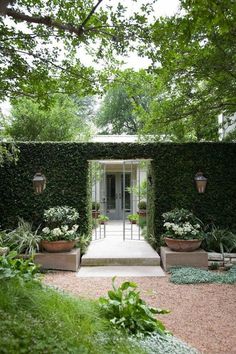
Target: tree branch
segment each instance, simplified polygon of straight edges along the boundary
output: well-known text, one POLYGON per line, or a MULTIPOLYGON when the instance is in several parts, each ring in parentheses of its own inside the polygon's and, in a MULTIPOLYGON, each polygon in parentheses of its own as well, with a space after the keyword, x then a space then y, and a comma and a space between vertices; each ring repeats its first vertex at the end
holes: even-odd
POLYGON ((95 12, 97 8, 103 0, 98 0, 97 4, 93 7, 87 16, 79 27, 76 27, 70 24, 65 24, 53 19, 52 17, 48 16, 41 17, 37 16, 30 16, 12 9, 7 9, 6 7, 12 2, 9 0, 4 0, 5 6, 2 13, 16 20, 23 21, 30 23, 42 24, 48 27, 56 28, 60 30, 63 30, 76 35, 76 36, 81 37, 84 32, 84 28, 87 23, 95 12))
POLYGON ((98 0, 97 4, 93 7, 88 15, 82 23, 80 27, 83 29, 92 16, 95 12, 97 8, 101 3, 103 0, 98 0))

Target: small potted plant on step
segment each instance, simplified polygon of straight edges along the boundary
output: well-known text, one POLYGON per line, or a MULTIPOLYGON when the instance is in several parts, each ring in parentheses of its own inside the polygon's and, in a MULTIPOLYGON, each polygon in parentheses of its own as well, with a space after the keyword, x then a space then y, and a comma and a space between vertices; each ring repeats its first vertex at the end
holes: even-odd
POLYGON ((106 224, 107 221, 109 221, 109 217, 105 215, 99 215, 98 220, 99 223, 103 225, 106 224))
POLYGON ((147 205, 146 201, 142 200, 138 203, 139 212, 138 210, 138 215, 141 217, 146 217, 146 211, 147 205))
POLYGON ((96 219, 99 217, 100 213, 100 203, 93 201, 92 204, 92 217, 96 219))
POLYGON ((164 221, 164 227, 167 231, 161 236, 164 238, 165 242, 169 248, 175 251, 182 251, 186 252, 193 251, 199 248, 201 244, 204 237, 204 233, 202 229, 202 224, 201 220, 197 218, 194 214, 189 211, 185 209, 176 209, 162 214, 164 221))
POLYGON ((59 206, 48 209, 44 213, 44 219, 46 223, 46 227, 42 229, 42 248, 48 252, 69 252, 75 245, 78 240, 79 236, 77 231, 78 229, 77 221, 79 217, 79 215, 76 209, 71 207, 65 206, 59 206))
POLYGON ((137 223, 139 219, 139 215, 137 214, 132 214, 128 215, 128 220, 129 220, 131 224, 137 224, 137 223))

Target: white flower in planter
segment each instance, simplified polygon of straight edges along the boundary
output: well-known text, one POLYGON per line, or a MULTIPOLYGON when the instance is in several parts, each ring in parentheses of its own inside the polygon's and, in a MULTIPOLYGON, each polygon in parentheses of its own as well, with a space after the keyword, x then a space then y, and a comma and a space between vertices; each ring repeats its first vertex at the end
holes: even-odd
POLYGON ((50 233, 50 229, 47 227, 46 227, 42 229, 42 232, 46 234, 49 234, 50 233))
POLYGON ((72 229, 75 233, 76 232, 79 226, 76 224, 75 223, 72 227, 72 229))
POLYGON ((55 236, 59 236, 63 234, 63 233, 60 228, 55 228, 52 230, 52 234, 55 236))
POLYGON ((68 230, 68 225, 65 225, 61 227, 61 228, 63 232, 67 232, 68 230))

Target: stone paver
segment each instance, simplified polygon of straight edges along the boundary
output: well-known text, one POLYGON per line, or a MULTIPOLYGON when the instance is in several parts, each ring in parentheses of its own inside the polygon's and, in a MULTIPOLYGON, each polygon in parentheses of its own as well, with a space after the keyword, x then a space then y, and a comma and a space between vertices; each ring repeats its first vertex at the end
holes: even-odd
POLYGON ((92 277, 115 277, 113 276, 122 277, 159 277, 166 276, 165 272, 164 272, 160 266, 98 266, 94 267, 81 267, 79 272, 76 275, 81 278, 92 277))

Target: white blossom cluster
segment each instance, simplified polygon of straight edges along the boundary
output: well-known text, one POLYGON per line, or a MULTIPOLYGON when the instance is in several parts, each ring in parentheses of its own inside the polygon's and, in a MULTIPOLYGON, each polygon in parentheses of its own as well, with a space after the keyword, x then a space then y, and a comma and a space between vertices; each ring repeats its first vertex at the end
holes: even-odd
POLYGON ((164 225, 165 228, 174 232, 174 234, 181 236, 191 234, 189 235, 194 235, 194 236, 198 234, 200 230, 201 226, 198 224, 190 225, 192 224, 188 222, 184 222, 184 223, 180 225, 175 223, 167 222, 165 222, 164 225))
POLYGON ((76 224, 74 224, 70 229, 68 225, 65 225, 51 229, 48 227, 44 227, 42 230, 42 231, 46 236, 47 234, 47 239, 51 238, 51 239, 55 238, 66 239, 75 239, 77 235, 76 234, 76 233, 78 229, 78 225, 76 224))
POLYGON ((59 207, 54 207, 49 209, 44 212, 44 219, 47 221, 56 222, 61 221, 65 221, 70 222, 75 221, 79 218, 79 214, 75 208, 64 206, 57 206, 59 207))

